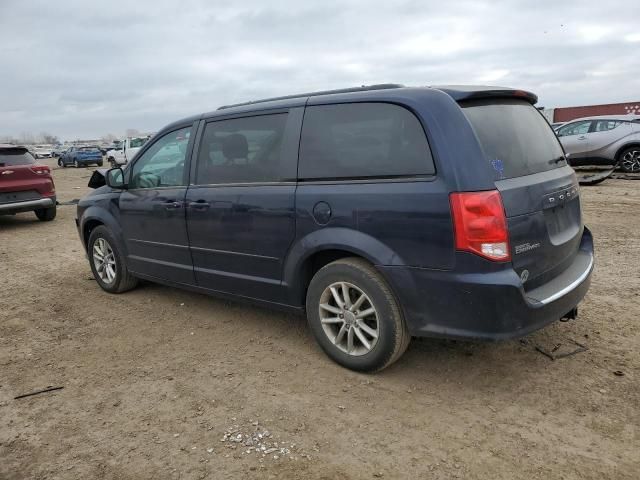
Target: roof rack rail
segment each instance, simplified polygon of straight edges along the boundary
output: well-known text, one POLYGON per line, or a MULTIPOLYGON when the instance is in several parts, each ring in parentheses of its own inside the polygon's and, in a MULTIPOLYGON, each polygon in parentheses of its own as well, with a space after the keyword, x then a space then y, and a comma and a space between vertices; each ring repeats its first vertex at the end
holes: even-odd
POLYGON ((360 87, 354 87, 341 89, 320 91, 269 98, 221 106, 216 110, 221 110, 235 107, 244 106, 273 101, 293 99, 297 98, 333 94, 347 93, 356 92, 388 89, 401 88, 405 86, 401 84, 388 83, 384 84, 364 85, 360 87))

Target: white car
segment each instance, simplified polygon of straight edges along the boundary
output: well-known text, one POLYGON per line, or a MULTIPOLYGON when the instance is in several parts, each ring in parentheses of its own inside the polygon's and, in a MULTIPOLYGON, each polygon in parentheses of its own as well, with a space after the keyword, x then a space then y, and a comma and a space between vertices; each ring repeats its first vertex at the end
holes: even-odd
POLYGON ((33 152, 36 158, 47 158, 51 157, 51 152, 52 150, 50 146, 41 145, 37 145, 32 148, 32 152, 33 152))
POLYGON ((135 155, 147 141, 151 137, 147 136, 143 136, 141 137, 128 137, 122 140, 119 148, 114 149, 107 151, 107 160, 111 165, 113 167, 124 165, 131 161, 135 155))

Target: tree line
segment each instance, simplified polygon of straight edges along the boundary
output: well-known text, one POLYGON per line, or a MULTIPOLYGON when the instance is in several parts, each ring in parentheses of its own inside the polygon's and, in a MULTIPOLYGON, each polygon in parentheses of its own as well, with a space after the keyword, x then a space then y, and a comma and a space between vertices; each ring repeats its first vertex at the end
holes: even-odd
MULTIPOLYGON (((19 145, 28 145, 47 144, 54 145, 63 143, 57 135, 53 135, 48 132, 40 132, 38 135, 30 132, 24 132, 17 136, 9 135, 0 135, 0 144, 3 143, 19 145)), ((120 139, 120 137, 110 133, 100 137, 98 141, 102 144, 111 144, 120 139)), ((130 129, 126 129, 126 136, 133 136, 140 135, 140 132, 136 129, 128 128, 130 129)), ((82 139, 77 139, 74 141, 82 141, 82 139)))

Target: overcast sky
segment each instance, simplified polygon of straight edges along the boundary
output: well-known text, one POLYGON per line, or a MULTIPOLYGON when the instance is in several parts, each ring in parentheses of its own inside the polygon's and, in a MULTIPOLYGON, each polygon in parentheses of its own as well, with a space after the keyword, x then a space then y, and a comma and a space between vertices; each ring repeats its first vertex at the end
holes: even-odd
POLYGON ((640 100, 640 0, 569 0, 453 1, 431 0, 334 2, 330 0, 215 1, 197 0, 164 1, 0 0, 0 136, 47 131, 66 139, 99 137, 110 132, 121 136, 128 127, 151 132, 180 117, 213 109, 222 104, 307 91, 388 82, 411 85, 454 84, 485 84, 511 86, 530 90, 540 95, 539 105, 550 107, 640 100))

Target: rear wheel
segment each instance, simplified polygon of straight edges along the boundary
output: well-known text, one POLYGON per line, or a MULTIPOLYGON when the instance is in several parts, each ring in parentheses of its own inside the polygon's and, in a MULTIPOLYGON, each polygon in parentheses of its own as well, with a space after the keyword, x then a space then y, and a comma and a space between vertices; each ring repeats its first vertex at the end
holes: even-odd
POLYGON ((103 226, 98 226, 92 231, 88 242, 87 249, 91 267, 94 277, 102 289, 110 293, 121 293, 132 289, 138 284, 138 279, 134 277, 129 273, 121 253, 114 238, 109 230, 103 226))
POLYGON ((38 209, 34 211, 35 214, 40 221, 50 221, 54 219, 55 219, 57 211, 56 210, 56 206, 54 205, 53 207, 38 209))
POLYGON ((103 165, 103 161, 102 160, 98 162, 97 161, 97 166, 100 167, 104 166, 103 165))
POLYGON ((640 173, 640 146, 635 146, 624 150, 620 155, 620 165, 623 171, 627 173, 640 173))
POLYGON ((79 163, 77 159, 75 160, 74 161, 74 166, 75 168, 79 168, 80 164, 79 166, 79 163))
POLYGON ((311 281, 307 294, 306 305, 307 316, 310 327, 317 341, 328 356, 341 365, 353 370, 362 371, 377 371, 385 368, 397 360, 405 352, 410 340, 410 336, 396 300, 385 281, 372 265, 360 258, 346 258, 331 263, 319 270, 311 281))

